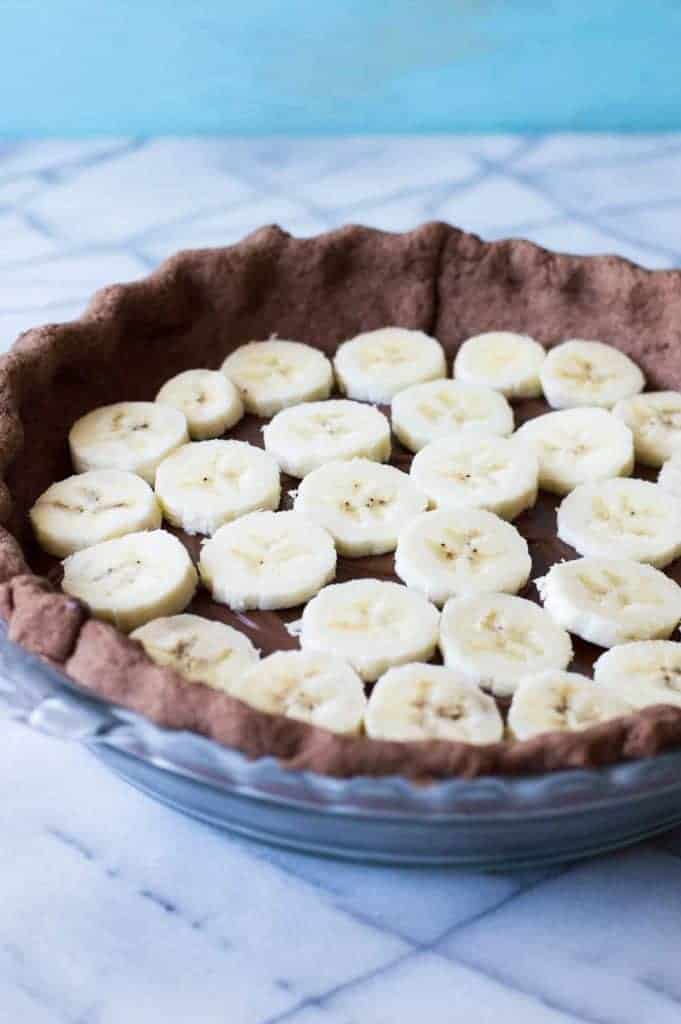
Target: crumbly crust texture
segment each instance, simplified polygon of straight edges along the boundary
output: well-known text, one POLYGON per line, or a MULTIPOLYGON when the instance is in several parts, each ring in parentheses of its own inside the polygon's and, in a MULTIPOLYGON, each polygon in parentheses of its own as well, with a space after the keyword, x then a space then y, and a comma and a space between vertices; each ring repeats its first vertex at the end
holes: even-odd
MULTIPOLYGON (((37 549, 28 524, 27 510, 44 488, 71 473, 66 439, 70 425, 88 410, 118 400, 148 400, 171 375, 199 366, 217 368, 236 345, 274 333, 313 344, 331 356, 340 340, 390 323, 421 330, 440 339, 450 360, 465 337, 495 329, 529 334, 549 347, 571 336, 608 342, 633 358, 646 375, 650 389, 681 389, 681 271, 647 271, 617 257, 571 257, 552 253, 519 239, 489 244, 441 223, 431 223, 401 236, 352 226, 310 239, 295 239, 276 227, 264 228, 230 248, 179 253, 144 281, 99 291, 79 321, 29 330, 0 362, 0 576, 0 615, 8 624, 8 637, 102 698, 137 711, 164 728, 192 730, 253 757, 277 756, 285 767, 339 776, 400 774, 417 779, 539 773, 650 756, 681 743, 681 709, 661 705, 576 733, 549 733, 528 741, 476 746, 438 741, 403 743, 342 736, 281 716, 272 716, 151 662, 138 643, 88 616, 87 610, 42 576, 51 567, 37 549)), ((549 507, 522 530, 533 548, 535 571, 563 556, 549 507)), ((375 567, 375 575, 391 575, 390 562, 375 567)), ((205 596, 198 595, 192 610, 200 614, 205 596)))

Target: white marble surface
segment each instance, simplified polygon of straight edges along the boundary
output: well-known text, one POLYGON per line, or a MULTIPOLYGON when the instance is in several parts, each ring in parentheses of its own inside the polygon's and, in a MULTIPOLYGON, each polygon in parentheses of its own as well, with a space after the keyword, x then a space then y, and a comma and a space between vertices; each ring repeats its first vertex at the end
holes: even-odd
MULTIPOLYGON (((678 950, 681 939, 681 831, 623 853, 570 867, 518 875, 371 867, 331 862, 229 838, 165 809, 119 782, 83 751, 0 721, 0 1021, 18 1024, 380 1024, 475 1022, 479 1024, 676 1024, 681 1014, 678 950)), ((582 252, 616 251, 650 267, 681 266, 681 136, 541 137, 323 140, 118 140, 0 144, 0 343, 4 348, 26 327, 76 316, 95 287, 135 278, 179 247, 223 244, 264 223, 277 222, 297 234, 310 234, 349 220, 399 230, 431 218, 443 218, 491 237, 520 233, 553 247, 582 252)))

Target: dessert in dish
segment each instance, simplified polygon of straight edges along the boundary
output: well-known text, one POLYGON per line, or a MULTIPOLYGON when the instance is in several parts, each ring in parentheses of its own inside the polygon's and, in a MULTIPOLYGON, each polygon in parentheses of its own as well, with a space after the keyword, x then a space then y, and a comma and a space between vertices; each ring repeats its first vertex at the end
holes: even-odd
POLYGON ((399 773, 412 777, 548 770, 652 754, 681 740, 674 632, 681 618, 681 515, 670 457, 681 448, 675 388, 681 384, 681 275, 645 272, 621 260, 554 256, 524 242, 486 244, 436 223, 400 237, 353 227, 305 241, 268 228, 230 249, 182 254, 141 283, 101 292, 81 321, 29 331, 0 366, 0 448, 6 466, 0 541, 0 607, 11 637, 102 697, 135 709, 165 727, 191 729, 253 756, 274 755, 286 765, 340 775, 399 773), (646 464, 665 465, 659 486, 646 464))

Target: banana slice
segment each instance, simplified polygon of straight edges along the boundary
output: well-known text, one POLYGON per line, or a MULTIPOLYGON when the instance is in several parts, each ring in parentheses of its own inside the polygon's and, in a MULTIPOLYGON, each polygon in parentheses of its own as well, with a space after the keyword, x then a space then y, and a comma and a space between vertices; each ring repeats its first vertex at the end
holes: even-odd
POLYGON ((505 594, 491 594, 467 598, 450 599, 443 610, 440 629, 440 648, 446 665, 462 673, 470 681, 490 690, 497 696, 511 696, 524 677, 546 669, 563 670, 574 656, 569 634, 557 625, 548 614, 537 605, 525 599, 505 594))
POLYGON ((333 373, 331 364, 324 354, 311 346, 297 342, 273 338, 266 341, 253 341, 238 348, 227 357, 221 367, 222 372, 236 385, 247 411, 261 417, 270 417, 286 407, 329 397, 333 384, 333 373))
POLYGON ((514 428, 514 418, 512 408, 502 394, 487 387, 455 380, 436 380, 413 386, 402 391, 393 398, 391 406, 391 418, 393 431, 401 443, 412 452, 417 452, 431 441, 463 432, 473 432, 478 435, 495 435, 506 436, 512 433, 514 428))
POLYGON ((622 644, 603 653, 594 665, 594 677, 597 684, 638 709, 657 704, 665 704, 681 707, 681 643, 665 640, 650 640, 622 644))
POLYGON ((189 440, 185 415, 177 409, 149 402, 122 402, 96 409, 76 421, 69 434, 69 444, 74 468, 78 473, 96 469, 118 469, 133 472, 153 485, 157 465, 171 452, 189 440))
POLYGON ((199 568, 202 580, 215 599, 236 611, 282 609, 303 603, 335 577, 336 552, 330 535, 295 511, 278 512, 260 511, 251 513, 220 528, 202 547, 199 568))
POLYGON ((562 501, 557 514, 558 536, 582 555, 607 558, 621 558, 648 563, 659 568, 666 566, 681 554, 681 509, 678 502, 656 485, 639 479, 612 479, 593 484, 585 484, 578 487, 562 501))
POLYGON ((338 553, 347 557, 378 555, 394 550, 400 530, 427 507, 427 498, 414 486, 408 475, 391 466, 381 465, 366 459, 355 459, 348 462, 328 463, 308 474, 298 487, 294 508, 313 522, 327 530, 333 537, 338 553))
POLYGON ((398 392, 412 385, 446 376, 446 362, 443 349, 437 340, 420 331, 394 327, 387 327, 361 334, 340 345, 334 358, 334 367, 337 381, 342 392, 351 398, 374 403, 389 403, 398 392))
POLYGON ((184 445, 162 461, 156 472, 156 493, 168 521, 188 533, 211 535, 222 525, 252 511, 277 509, 280 499, 280 477, 278 465, 273 458, 259 448, 244 442, 233 440, 211 440, 184 445))
POLYGON ((532 449, 507 438, 460 435, 431 442, 414 457, 410 472, 414 484, 427 495, 432 505, 449 509, 484 508, 506 519, 513 519, 526 509, 533 506, 537 498, 538 464, 532 449))
POLYGON ((545 577, 535 581, 546 610, 555 621, 583 639, 607 648, 632 640, 667 638, 681 620, 681 586, 652 566, 631 561, 588 557, 553 565, 545 577))
POLYGON ((29 512, 34 532, 41 547, 50 554, 62 558, 82 549, 125 534, 161 527, 161 511, 153 491, 146 482, 134 474, 117 470, 93 470, 55 483, 40 496, 29 512))
POLYGON ((300 640, 302 649, 323 652, 345 658, 365 681, 374 681, 390 667, 412 661, 427 661, 434 653, 437 643, 439 615, 437 609, 420 595, 399 584, 371 579, 358 579, 324 588, 306 607, 303 613, 300 640))
POLYGON ((62 588, 66 593, 83 601, 96 617, 109 621, 122 630, 128 632, 159 616, 171 615, 183 611, 192 599, 197 583, 196 571, 185 548, 177 538, 162 530, 135 533, 103 542, 73 554, 64 561, 62 588))
POLYGON ((545 348, 529 336, 505 331, 492 331, 471 337, 460 346, 454 362, 454 377, 460 380, 489 387, 500 392, 509 398, 532 398, 541 396, 540 371, 546 355, 545 348))
POLYGON ((526 740, 549 731, 579 731, 620 716, 631 714, 632 708, 626 701, 583 675, 562 671, 548 670, 522 680, 513 695, 507 721, 510 733, 516 740, 526 740))
POLYGON ((516 431, 514 438, 534 449, 539 461, 539 485, 542 489, 561 495, 567 494, 580 484, 622 476, 629 476, 633 469, 634 462, 633 439, 630 430, 613 415, 602 409, 580 408, 545 414, 528 421, 516 431))
POLYGON ((395 557, 395 572, 406 584, 440 606, 453 596, 461 597, 494 592, 516 593, 527 583, 531 570, 531 560, 527 543, 515 527, 489 512, 478 509, 462 509, 453 514, 449 509, 426 512, 414 519, 400 534, 395 557))
POLYGON ((619 417, 632 430, 637 460, 652 467, 660 467, 668 459, 677 453, 681 454, 681 393, 672 391, 644 393, 618 402, 613 410, 615 416, 619 417))
POLYGON ((265 448, 277 461, 282 471, 296 477, 303 477, 328 462, 362 457, 378 462, 388 461, 391 449, 389 423, 385 416, 374 407, 347 400, 331 400, 302 404, 277 414, 263 429, 265 448))
POLYGON ((681 497, 681 451, 678 454, 673 456, 664 463, 659 473, 657 482, 659 487, 666 493, 672 495, 677 498, 681 497))
POLYGON ((544 394, 549 404, 556 409, 585 406, 611 408, 620 400, 639 393, 645 385, 644 376, 636 364, 627 356, 616 348, 600 342, 572 339, 558 345, 549 352, 542 366, 540 378, 544 394))
POLYGON ((280 651, 269 655, 240 679, 233 694, 252 706, 270 714, 277 714, 300 720, 341 734, 356 734, 360 731, 367 703, 362 682, 352 668, 342 659, 307 651, 280 651))
POLYGON ((174 407, 184 413, 192 440, 204 440, 219 437, 241 419, 244 413, 244 408, 237 388, 222 372, 203 369, 184 371, 170 379, 157 393, 156 402, 174 407))
POLYGON ((159 665, 171 667, 190 680, 201 682, 215 689, 229 693, 233 693, 243 674, 259 660, 259 653, 245 634, 221 622, 209 620, 193 614, 181 614, 152 620, 132 633, 131 637, 142 644, 148 656, 159 665))
POLYGON ((365 716, 365 726, 368 736, 379 739, 405 741, 441 740, 479 744, 499 742, 503 734, 503 720, 493 699, 452 670, 441 666, 422 664, 411 664, 391 669, 378 680, 370 696, 365 716))

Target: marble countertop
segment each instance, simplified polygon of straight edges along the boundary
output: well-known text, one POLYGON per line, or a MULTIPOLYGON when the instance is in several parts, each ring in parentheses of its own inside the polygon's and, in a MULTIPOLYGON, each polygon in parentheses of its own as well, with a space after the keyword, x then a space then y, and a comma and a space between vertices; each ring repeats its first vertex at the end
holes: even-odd
MULTIPOLYGON (((678 952, 681 935, 681 830, 619 854, 534 873, 485 875, 445 869, 369 867, 290 853, 226 836, 166 809, 117 780, 83 750, 0 720, 0 1020, 20 1024, 376 1024, 451 1024, 470 1020, 480 1024, 678 1024, 681 1012, 678 952)), ((277 222, 297 234, 311 234, 351 220, 398 231, 437 217, 492 238, 518 233, 558 249, 587 253, 613 250, 649 267, 681 266, 681 135, 661 136, 426 137, 305 140, 128 140, 0 144, 0 345, 6 349, 21 329, 78 315, 95 287, 135 278, 180 247, 224 244, 265 223, 277 222)))

